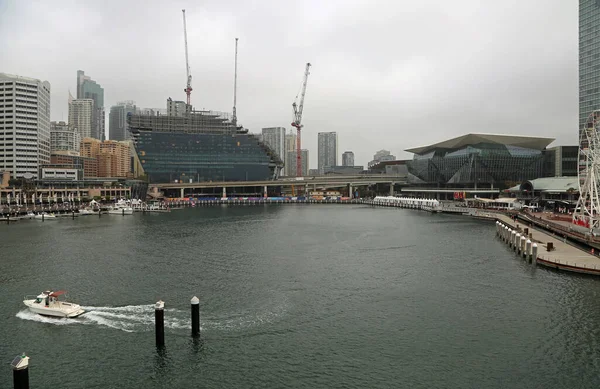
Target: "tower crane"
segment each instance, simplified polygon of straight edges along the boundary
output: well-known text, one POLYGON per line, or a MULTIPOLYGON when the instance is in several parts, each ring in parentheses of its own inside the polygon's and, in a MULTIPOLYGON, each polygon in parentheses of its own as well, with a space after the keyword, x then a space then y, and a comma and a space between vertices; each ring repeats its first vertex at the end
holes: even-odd
POLYGON ((182 10, 183 16, 184 37, 185 49, 186 64, 187 80, 187 84, 185 90, 184 88, 184 92, 186 92, 187 98, 187 104, 190 105, 190 97, 192 89, 192 77, 190 73, 189 61, 188 56, 187 31, 186 26, 186 22, 185 9, 182 10))
POLYGON ((234 78, 234 86, 233 107, 233 114, 232 121, 234 125, 234 128, 237 128, 237 116, 236 107, 237 85, 237 65, 238 43, 238 38, 235 38, 235 57, 234 78))
MULTIPOLYGON (((297 132, 296 147, 297 154, 296 159, 296 176, 301 178, 302 174, 302 167, 301 144, 301 130, 303 126, 301 123, 302 119, 304 102, 309 71, 311 64, 307 63, 306 65, 299 105, 294 101, 293 105, 294 117, 294 121, 290 124, 296 128, 297 132)), ((296 96, 296 100, 299 98, 296 96)))

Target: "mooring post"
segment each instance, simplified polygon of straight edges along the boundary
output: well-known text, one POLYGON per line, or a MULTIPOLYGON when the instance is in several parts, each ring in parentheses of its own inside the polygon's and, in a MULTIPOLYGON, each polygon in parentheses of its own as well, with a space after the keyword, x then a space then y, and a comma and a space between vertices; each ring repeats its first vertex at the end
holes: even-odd
POLYGON ((511 234, 509 247, 511 247, 511 248, 515 247, 515 239, 517 232, 513 230, 511 234))
POLYGON ((75 212, 76 211, 72 210, 72 220, 74 220, 75 216, 75 212))
POLYGON ((125 214, 125 212, 123 208, 122 210, 122 216, 126 215, 125 214))
POLYGON ((526 251, 525 260, 529 260, 531 256, 532 244, 531 240, 529 239, 527 239, 526 244, 526 251))
POLYGON ((538 254, 538 247, 537 243, 534 243, 532 246, 532 261, 531 261, 534 266, 537 262, 538 254))
POLYGON ((11 224, 10 223, 10 213, 8 213, 7 218, 7 225, 11 224))
POLYGON ((200 335, 200 325, 199 304, 199 300, 195 295, 191 300, 191 312, 192 332, 192 336, 195 337, 200 335))
POLYGON ((24 354, 15 357, 11 364, 13 372, 13 381, 14 389, 29 389, 29 380, 28 369, 29 357, 24 354))
POLYGON ((160 300, 155 304, 155 321, 156 343, 156 347, 164 347, 164 302, 160 300))
POLYGON ((514 251, 518 253, 519 253, 521 237, 521 234, 519 233, 518 232, 515 236, 515 240, 514 251))
POLYGON ((527 240, 525 236, 523 236, 521 237, 520 248, 520 254, 523 256, 525 256, 525 250, 526 240, 527 240))
POLYGON ((44 222, 45 215, 43 211, 42 214, 42 222, 44 222))

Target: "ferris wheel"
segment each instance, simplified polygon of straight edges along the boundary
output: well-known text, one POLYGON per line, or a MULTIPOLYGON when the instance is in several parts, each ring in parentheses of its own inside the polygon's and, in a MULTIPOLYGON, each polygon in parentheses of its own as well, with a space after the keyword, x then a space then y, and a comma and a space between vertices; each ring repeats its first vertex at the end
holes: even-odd
POLYGON ((600 110, 596 110, 589 115, 584 126, 581 130, 580 135, 578 163, 579 197, 575 211, 573 214, 573 223, 589 228, 591 230, 600 227, 600 199, 599 195, 600 175, 600 110))

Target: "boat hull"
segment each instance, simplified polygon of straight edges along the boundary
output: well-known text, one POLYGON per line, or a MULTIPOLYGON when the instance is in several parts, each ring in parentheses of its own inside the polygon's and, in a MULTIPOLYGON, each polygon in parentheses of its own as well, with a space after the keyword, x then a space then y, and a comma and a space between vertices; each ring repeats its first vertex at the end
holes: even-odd
POLYGON ((108 214, 121 215, 132 215, 133 213, 133 209, 115 209, 113 210, 108 210, 108 214))
POLYGON ((66 306, 62 303, 60 308, 46 307, 42 305, 35 304, 33 300, 23 300, 24 304, 28 307, 31 312, 39 314, 43 316, 63 318, 73 318, 81 315, 86 312, 78 305, 74 304, 70 304, 66 306))

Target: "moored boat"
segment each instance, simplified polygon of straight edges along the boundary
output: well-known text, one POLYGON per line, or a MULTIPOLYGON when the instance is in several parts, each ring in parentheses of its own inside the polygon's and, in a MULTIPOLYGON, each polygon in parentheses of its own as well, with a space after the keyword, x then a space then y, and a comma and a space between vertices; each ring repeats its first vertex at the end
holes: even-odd
POLYGON ((59 296, 64 295, 64 291, 46 291, 35 297, 26 296, 23 302, 32 312, 45 316, 69 318, 74 318, 86 312, 82 309, 80 305, 59 300, 59 296))
POLYGON ((34 219, 40 220, 55 219, 56 219, 56 215, 54 215, 54 213, 41 212, 43 213, 39 213, 34 216, 34 219))

